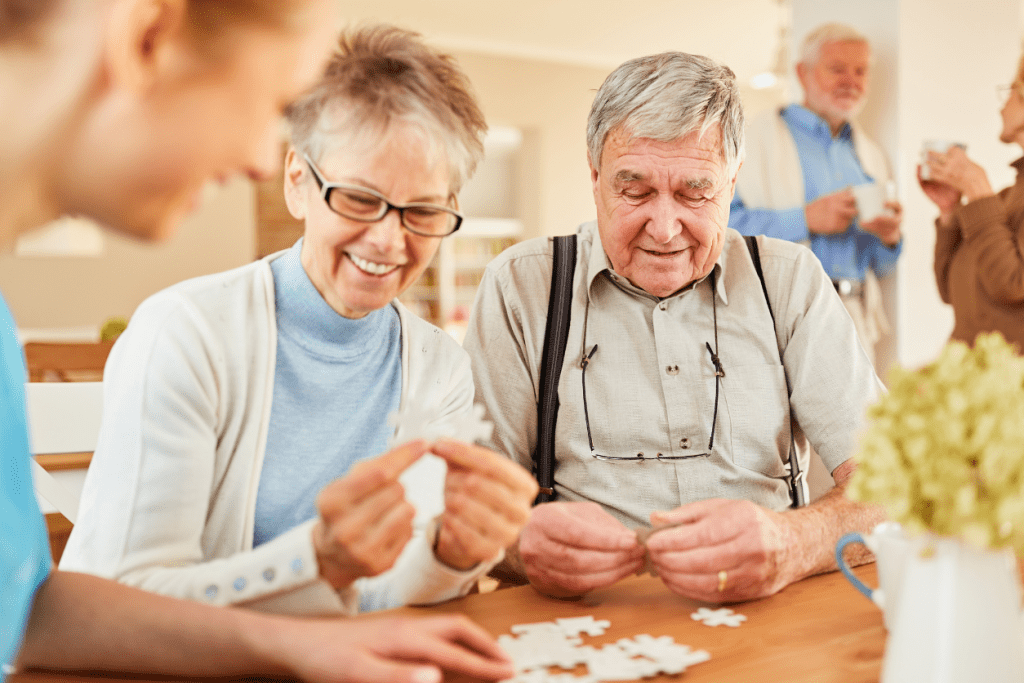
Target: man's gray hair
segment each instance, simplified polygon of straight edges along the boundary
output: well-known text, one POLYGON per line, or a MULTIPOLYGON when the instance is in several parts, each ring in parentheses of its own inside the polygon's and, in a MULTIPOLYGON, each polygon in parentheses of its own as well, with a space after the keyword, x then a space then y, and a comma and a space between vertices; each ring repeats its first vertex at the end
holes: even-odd
POLYGON ((735 75, 731 69, 707 57, 679 52, 666 52, 627 61, 609 75, 596 94, 588 120, 587 135, 588 152, 594 169, 599 167, 606 138, 611 131, 621 127, 633 138, 646 138, 669 143, 695 132, 702 135, 717 124, 720 128, 722 141, 722 158, 731 179, 743 156, 744 115, 735 75))
POLYGON ((816 65, 821 55, 821 50, 825 45, 836 42, 856 42, 870 45, 869 41, 866 36, 850 26, 839 23, 826 23, 814 29, 805 37, 800 54, 800 63, 810 67, 816 65))

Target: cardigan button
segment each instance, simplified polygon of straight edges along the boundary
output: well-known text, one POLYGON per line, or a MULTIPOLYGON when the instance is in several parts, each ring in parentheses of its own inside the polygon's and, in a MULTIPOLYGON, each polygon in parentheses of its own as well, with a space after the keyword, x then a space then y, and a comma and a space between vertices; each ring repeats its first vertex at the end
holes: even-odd
POLYGON ((239 592, 245 589, 247 582, 244 577, 239 577, 234 580, 233 585, 234 589, 239 592))
POLYGON ((301 558, 295 558, 291 563, 291 567, 292 571, 296 574, 301 574, 303 567, 303 562, 301 558))
POLYGON ((218 587, 215 585, 210 585, 205 589, 204 593, 207 598, 211 600, 215 599, 219 591, 218 587))
POLYGON ((263 578, 268 582, 272 582, 276 576, 276 571, 272 568, 266 568, 262 573, 263 578))

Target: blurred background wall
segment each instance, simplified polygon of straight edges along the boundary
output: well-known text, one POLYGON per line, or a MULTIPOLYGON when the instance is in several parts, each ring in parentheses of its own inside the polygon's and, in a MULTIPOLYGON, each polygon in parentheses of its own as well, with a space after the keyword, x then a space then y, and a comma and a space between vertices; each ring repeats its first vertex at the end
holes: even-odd
MULTIPOLYGON (((653 1, 638 7, 605 0, 522 0, 512 3, 471 0, 377 0, 373 3, 338 0, 345 23, 386 21, 419 31, 432 43, 452 52, 470 75, 491 124, 520 134, 511 186, 515 217, 523 227, 520 237, 569 233, 594 215, 584 141, 585 119, 594 93, 610 70, 628 58, 669 49, 707 54, 731 66, 740 80, 747 115, 802 97, 792 73, 797 47, 810 27, 833 19, 852 24, 872 39, 875 57, 871 90, 861 121, 888 153, 898 180, 898 194, 905 207, 905 251, 897 272, 885 282, 889 307, 898 333, 881 360, 917 366, 935 355, 951 330, 951 314, 938 298, 931 272, 935 212, 917 187, 914 173, 920 141, 933 137, 966 142, 971 156, 984 165, 997 189, 1013 181, 1007 164, 1019 151, 998 143, 999 119, 995 87, 1011 81, 1021 46, 1022 0, 860 0, 722 0, 712 3, 689 0, 653 1)), ((242 179, 205 191, 201 206, 170 242, 157 246, 133 243, 112 236, 54 237, 51 244, 27 241, 19 252, 0 255, 0 285, 20 327, 56 329, 97 326, 109 316, 129 316, 146 296, 180 280, 241 265, 258 256, 274 207, 267 206, 277 180, 259 188, 242 179)), ((484 185, 467 187, 467 197, 496 191, 484 185)), ((274 248, 293 239, 285 232, 274 248)))

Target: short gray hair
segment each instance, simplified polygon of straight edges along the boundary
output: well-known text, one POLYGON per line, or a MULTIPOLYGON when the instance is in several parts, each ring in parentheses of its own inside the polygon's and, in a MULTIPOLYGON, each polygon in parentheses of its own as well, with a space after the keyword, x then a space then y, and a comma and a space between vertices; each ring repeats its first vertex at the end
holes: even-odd
POLYGON ((702 135, 717 124, 721 132, 722 157, 731 178, 742 159, 744 142, 744 119, 741 101, 735 75, 731 69, 707 57, 679 52, 667 52, 628 60, 609 75, 596 94, 588 120, 587 143, 591 164, 598 169, 606 138, 611 131, 623 127, 632 138, 647 138, 664 142, 676 140, 698 131, 702 135))
POLYGON ((854 42, 867 44, 870 48, 870 43, 866 36, 850 26, 839 23, 826 23, 814 29, 806 36, 802 45, 799 62, 809 67, 816 65, 821 55, 821 50, 825 45, 836 42, 854 42))
POLYGON ((337 50, 330 60, 320 81, 306 94, 287 108, 286 115, 291 127, 291 141, 296 149, 319 161, 329 146, 343 146, 353 154, 371 149, 397 125, 411 125, 419 129, 432 154, 443 149, 448 165, 450 190, 456 194, 484 156, 483 137, 487 126, 468 79, 452 57, 428 47, 416 33, 386 25, 375 25, 342 32, 337 50))

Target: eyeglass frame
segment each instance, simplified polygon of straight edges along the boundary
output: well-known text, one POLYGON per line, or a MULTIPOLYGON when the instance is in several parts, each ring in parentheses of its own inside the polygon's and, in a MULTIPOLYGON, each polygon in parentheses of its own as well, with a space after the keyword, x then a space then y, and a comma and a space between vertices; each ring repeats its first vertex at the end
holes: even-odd
MULTIPOLYGON (((660 453, 653 457, 646 457, 642 452, 634 456, 609 456, 597 453, 593 443, 591 428, 589 422, 589 413, 586 396, 585 374, 586 370, 598 348, 597 343, 593 346, 589 354, 586 353, 586 330, 584 330, 584 354, 581 360, 581 373, 582 395, 585 423, 591 455, 595 459, 605 461, 643 461, 656 460, 660 461, 677 460, 683 460, 710 456, 713 451, 714 436, 717 423, 717 418, 721 378, 726 375, 717 353, 718 345, 717 322, 717 315, 715 297, 715 275, 713 269, 710 275, 710 285, 712 292, 712 303, 714 326, 715 347, 713 351, 709 342, 704 342, 715 370, 715 393, 713 417, 708 447, 708 452, 688 455, 666 456, 660 453)), ((585 315, 585 321, 589 318, 588 311, 585 315)), ((586 304, 589 309, 589 296, 586 304)))
POLYGON ((320 170, 307 154, 301 155, 311 170, 319 188, 321 197, 330 211, 345 218, 363 223, 375 223, 383 220, 392 209, 399 212, 400 225, 408 231, 419 236, 443 238, 451 235, 459 230, 464 220, 464 216, 453 208, 439 205, 421 202, 415 202, 403 205, 394 204, 382 194, 372 189, 357 185, 331 182, 326 180, 320 170), (335 189, 360 191, 378 199, 384 204, 384 210, 378 217, 372 218, 358 217, 342 213, 336 210, 329 201, 330 193, 335 189), (406 222, 405 211, 411 208, 424 208, 435 209, 449 214, 455 218, 454 226, 449 232, 442 234, 426 233, 409 226, 406 222))
POLYGON ((1024 81, 1016 80, 1009 84, 997 86, 996 90, 999 102, 1004 105, 1008 100, 1010 95, 1015 91, 1023 97, 1024 97, 1024 81))

